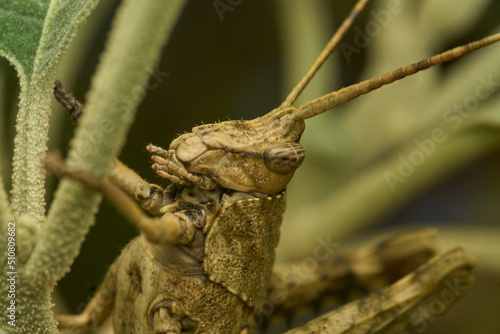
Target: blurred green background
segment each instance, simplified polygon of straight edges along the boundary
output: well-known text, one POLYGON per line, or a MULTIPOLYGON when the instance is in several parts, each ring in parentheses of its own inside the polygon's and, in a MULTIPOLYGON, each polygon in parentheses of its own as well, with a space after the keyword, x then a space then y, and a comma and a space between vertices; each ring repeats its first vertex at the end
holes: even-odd
MULTIPOLYGON (((463 241, 477 260, 476 283, 462 301, 447 315, 430 324, 425 333, 496 333, 500 332, 500 229, 498 222, 498 204, 500 200, 500 99, 498 88, 469 112, 447 114, 461 117, 456 130, 443 116, 472 97, 482 78, 491 78, 500 83, 499 46, 492 46, 450 64, 432 69, 375 92, 308 121, 302 142, 306 149, 306 160, 289 186, 288 210, 284 221, 278 259, 294 259, 310 256, 317 237, 331 235, 345 251, 385 235, 419 226, 440 226, 440 240, 448 247, 463 241), (387 172, 397 173, 403 159, 407 159, 419 149, 414 140, 427 140, 437 128, 445 130, 447 140, 434 147, 404 180, 391 188, 386 179, 387 172)), ((149 142, 167 148, 173 138, 199 124, 234 119, 257 117, 278 106, 311 63, 353 5, 353 1, 260 0, 243 2, 219 16, 212 1, 189 1, 155 71, 120 158, 148 181, 166 186, 165 182, 152 172, 145 147, 149 142)), ((345 86, 498 31, 499 1, 410 1, 400 0, 400 13, 387 15, 390 1, 373 1, 360 17, 344 40, 343 48, 355 47, 357 51, 348 57, 338 49, 301 97, 302 102, 345 86), (360 41, 360 31, 368 37, 360 41)), ((93 294, 108 267, 137 232, 105 201, 71 271, 59 284, 58 291, 70 312, 80 312, 93 294)), ((71 48, 59 73, 60 80, 83 102, 105 41, 118 1, 103 1, 71 48)), ((1 169, 8 188, 16 106, 17 82, 14 70, 1 58, 0 64, 6 84, 2 101, 11 113, 0 119, 8 130, 1 134, 1 169)), ((75 126, 54 102, 50 149, 65 153, 75 126)), ((47 200, 50 204, 57 180, 49 177, 47 200)))

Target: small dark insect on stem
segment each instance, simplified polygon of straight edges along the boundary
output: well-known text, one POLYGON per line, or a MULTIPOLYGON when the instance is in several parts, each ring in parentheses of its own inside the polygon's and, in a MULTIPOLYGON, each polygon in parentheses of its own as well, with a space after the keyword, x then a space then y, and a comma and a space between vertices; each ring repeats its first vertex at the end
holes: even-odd
POLYGON ((64 88, 59 80, 56 80, 54 86, 54 95, 56 99, 69 113, 73 120, 78 121, 83 112, 83 107, 81 103, 75 99, 71 93, 70 93, 64 88))

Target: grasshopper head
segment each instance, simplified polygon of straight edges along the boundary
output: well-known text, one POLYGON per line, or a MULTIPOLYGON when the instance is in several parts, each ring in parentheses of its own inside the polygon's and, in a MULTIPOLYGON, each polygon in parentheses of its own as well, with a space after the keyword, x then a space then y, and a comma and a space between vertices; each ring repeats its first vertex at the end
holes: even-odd
POLYGON ((168 151, 150 145, 147 149, 154 153, 159 153, 163 158, 157 156, 152 159, 157 163, 153 167, 158 170, 160 175, 180 183, 193 183, 205 189, 214 188, 218 185, 228 189, 239 191, 273 194, 281 192, 286 186, 296 170, 301 164, 305 156, 304 151, 299 141, 305 127, 303 119, 298 121, 291 117, 296 107, 280 107, 261 117, 248 121, 230 121, 200 126, 193 128, 191 133, 183 134, 173 141, 168 151))

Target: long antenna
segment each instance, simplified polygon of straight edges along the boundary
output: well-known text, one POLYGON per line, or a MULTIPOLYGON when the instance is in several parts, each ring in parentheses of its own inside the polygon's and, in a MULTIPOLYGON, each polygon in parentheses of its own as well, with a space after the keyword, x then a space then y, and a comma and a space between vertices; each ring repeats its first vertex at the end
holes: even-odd
POLYGON ((283 107, 292 105, 319 69, 329 56, 335 49, 351 26, 358 15, 370 0, 359 0, 348 16, 343 22, 315 61, 311 67, 291 91, 281 105, 283 107))
POLYGON ((292 117, 296 120, 301 120, 309 118, 334 108, 339 105, 345 103, 390 83, 431 67, 447 62, 478 49, 500 41, 500 33, 451 49, 431 57, 384 74, 341 89, 309 101, 300 106, 294 113, 292 117))

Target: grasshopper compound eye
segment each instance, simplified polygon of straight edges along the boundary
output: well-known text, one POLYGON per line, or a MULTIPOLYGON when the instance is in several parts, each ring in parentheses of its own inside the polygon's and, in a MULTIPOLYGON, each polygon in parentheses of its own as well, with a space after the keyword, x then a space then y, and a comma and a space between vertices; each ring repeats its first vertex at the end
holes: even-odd
POLYGON ((279 144, 271 147, 265 151, 263 155, 264 161, 267 167, 271 170, 279 174, 284 174, 293 173, 302 163, 305 157, 305 152, 303 147, 298 143, 287 143, 283 144, 279 144))

